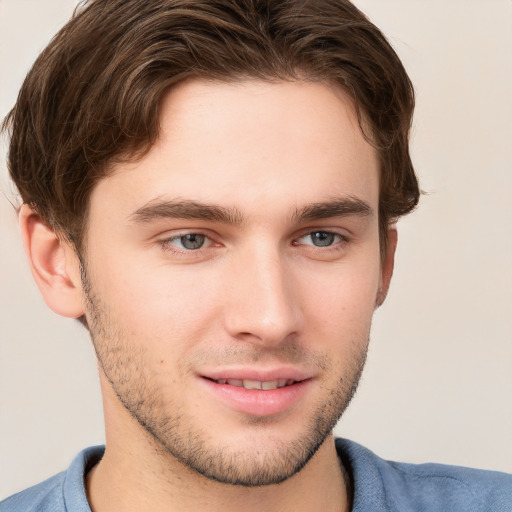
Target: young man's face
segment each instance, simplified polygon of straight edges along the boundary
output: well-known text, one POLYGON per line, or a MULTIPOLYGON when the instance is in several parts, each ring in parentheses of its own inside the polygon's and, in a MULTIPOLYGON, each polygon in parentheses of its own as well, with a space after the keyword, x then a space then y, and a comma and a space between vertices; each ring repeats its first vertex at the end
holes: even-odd
POLYGON ((384 260, 380 259, 378 225, 379 166, 376 151, 364 140, 349 99, 340 91, 318 83, 267 83, 251 81, 229 84, 193 81, 177 86, 165 99, 161 112, 161 136, 146 156, 137 163, 117 165, 113 174, 99 182, 91 196, 86 248, 87 317, 108 390, 127 410, 107 400, 107 432, 112 416, 118 424, 131 422, 152 435, 158 446, 185 464, 217 481, 254 485, 274 483, 296 473, 326 439, 353 393, 364 363, 372 315, 379 295, 385 294, 392 267, 392 249, 384 260))

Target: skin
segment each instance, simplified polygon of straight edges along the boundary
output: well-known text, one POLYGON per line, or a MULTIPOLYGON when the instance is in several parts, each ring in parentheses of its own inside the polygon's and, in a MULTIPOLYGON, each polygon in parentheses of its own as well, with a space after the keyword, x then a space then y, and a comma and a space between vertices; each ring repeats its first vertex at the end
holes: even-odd
POLYGON ((378 226, 379 166, 376 152, 363 138, 350 100, 342 91, 322 83, 264 82, 250 81, 226 84, 191 80, 172 89, 161 106, 161 136, 141 161, 113 166, 113 172, 97 184, 91 195, 86 241, 85 268, 81 270, 76 254, 25 205, 19 217, 34 276, 48 305, 61 315, 76 317, 86 314, 97 354, 104 402, 107 446, 104 459, 88 474, 87 493, 93 511, 152 509, 156 511, 193 510, 349 510, 350 500, 346 478, 336 455, 331 430, 351 398, 364 364, 373 312, 385 298, 392 272, 397 233, 390 227, 387 253, 380 255, 378 226), (274 414, 242 412, 212 392, 204 377, 228 371, 284 372, 283 368, 301 375, 306 383, 300 396, 274 414))

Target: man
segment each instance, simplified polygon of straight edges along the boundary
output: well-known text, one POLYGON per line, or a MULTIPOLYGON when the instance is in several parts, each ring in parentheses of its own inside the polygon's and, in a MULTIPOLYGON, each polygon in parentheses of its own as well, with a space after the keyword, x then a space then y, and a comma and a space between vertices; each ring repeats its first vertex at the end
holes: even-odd
POLYGON ((512 503, 511 476, 436 465, 416 466, 387 463, 353 442, 332 439, 332 428, 350 401, 363 368, 373 312, 385 299, 393 268, 396 239, 395 220, 413 209, 420 195, 407 148, 413 106, 412 87, 398 58, 376 27, 348 2, 171 1, 97 0, 85 5, 37 60, 5 125, 12 131, 9 159, 11 174, 23 198, 19 220, 33 275, 49 307, 59 314, 79 319, 89 329, 98 359, 105 412, 107 448, 91 448, 78 455, 67 472, 4 501, 0 510, 275 510, 508 510, 512 503))

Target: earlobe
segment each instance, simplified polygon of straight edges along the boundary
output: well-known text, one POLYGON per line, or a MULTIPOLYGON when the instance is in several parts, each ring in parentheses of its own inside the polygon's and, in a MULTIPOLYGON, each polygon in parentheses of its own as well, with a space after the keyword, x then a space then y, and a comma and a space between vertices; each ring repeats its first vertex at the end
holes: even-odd
POLYGON ((78 318, 84 314, 81 288, 79 259, 70 244, 60 240, 55 231, 44 222, 42 218, 27 205, 22 205, 19 214, 20 229, 24 247, 28 258, 32 274, 45 302, 55 313, 67 317, 78 318))
POLYGON ((397 244, 397 232, 396 225, 392 225, 388 228, 387 235, 387 242, 385 254, 382 257, 379 287, 376 299, 376 308, 382 305, 387 295, 394 267, 394 260, 397 244))

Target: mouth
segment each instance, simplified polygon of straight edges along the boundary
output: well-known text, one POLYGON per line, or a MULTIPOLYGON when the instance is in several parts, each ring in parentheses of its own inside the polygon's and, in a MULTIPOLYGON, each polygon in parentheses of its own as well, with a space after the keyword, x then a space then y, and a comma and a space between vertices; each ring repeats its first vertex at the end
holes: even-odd
POLYGON ((272 371, 260 371, 248 369, 210 371, 208 375, 202 375, 200 381, 213 399, 213 403, 221 403, 230 410, 252 416, 274 416, 293 410, 305 397, 313 385, 314 376, 292 369, 284 369, 272 371))
POLYGON ((227 385, 244 388, 248 390, 273 390, 283 388, 294 384, 300 382, 292 379, 278 379, 266 381, 262 381, 245 379, 207 379, 218 384, 227 385))

